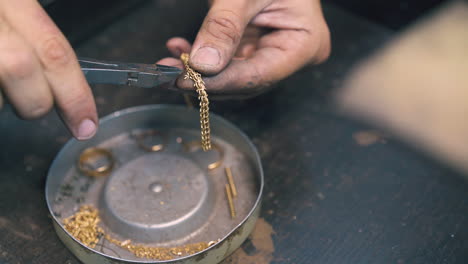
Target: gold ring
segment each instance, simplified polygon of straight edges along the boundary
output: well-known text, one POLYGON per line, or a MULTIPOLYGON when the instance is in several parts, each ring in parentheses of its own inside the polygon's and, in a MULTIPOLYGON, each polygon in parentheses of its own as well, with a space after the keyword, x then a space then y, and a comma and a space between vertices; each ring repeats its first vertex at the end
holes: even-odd
POLYGON ((141 148, 149 152, 155 152, 160 151, 164 149, 164 143, 162 143, 154 145, 149 146, 143 143, 143 141, 146 137, 151 136, 159 135, 163 141, 164 142, 166 141, 165 137, 158 131, 156 130, 148 130, 150 131, 145 131, 140 134, 136 135, 135 136, 135 137, 140 148, 141 148))
MULTIPOLYGON (((207 168, 210 170, 213 170, 219 167, 222 163, 224 157, 224 153, 221 147, 218 145, 214 143, 212 145, 212 150, 216 150, 219 154, 219 160, 218 160, 215 162, 208 164, 207 168)), ((194 140, 196 141, 186 142, 188 143, 182 142, 185 151, 188 152, 194 147, 202 148, 202 143, 199 141, 198 141, 194 140)))
POLYGON ((115 161, 111 152, 105 149, 101 148, 92 147, 84 150, 80 155, 78 162, 78 167, 80 171, 89 176, 97 177, 101 176, 105 176, 109 174, 112 170, 114 166, 114 161, 115 161), (101 157, 107 158, 108 163, 95 169, 91 169, 86 165, 90 160, 95 159, 101 157))

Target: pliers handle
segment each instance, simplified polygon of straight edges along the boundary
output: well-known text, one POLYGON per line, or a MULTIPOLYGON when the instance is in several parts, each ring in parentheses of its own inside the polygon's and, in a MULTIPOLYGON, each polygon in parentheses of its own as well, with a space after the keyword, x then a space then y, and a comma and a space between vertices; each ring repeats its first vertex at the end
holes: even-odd
POLYGON ((111 62, 85 58, 78 58, 82 70, 89 84, 106 84, 125 85, 146 88, 153 88, 165 83, 173 81, 182 73, 182 70, 178 68, 169 66, 154 64, 125 63, 119 62, 111 62))

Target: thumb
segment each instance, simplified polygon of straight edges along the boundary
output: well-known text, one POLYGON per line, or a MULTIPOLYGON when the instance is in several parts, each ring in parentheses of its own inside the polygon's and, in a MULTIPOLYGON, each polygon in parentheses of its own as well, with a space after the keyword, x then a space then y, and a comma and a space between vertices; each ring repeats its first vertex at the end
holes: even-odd
POLYGON ((264 7, 258 2, 266 2, 261 0, 216 0, 213 4, 206 17, 200 29, 193 45, 192 51, 190 55, 190 64, 196 70, 205 74, 212 75, 216 74, 225 68, 235 53, 245 29, 250 20, 264 7))

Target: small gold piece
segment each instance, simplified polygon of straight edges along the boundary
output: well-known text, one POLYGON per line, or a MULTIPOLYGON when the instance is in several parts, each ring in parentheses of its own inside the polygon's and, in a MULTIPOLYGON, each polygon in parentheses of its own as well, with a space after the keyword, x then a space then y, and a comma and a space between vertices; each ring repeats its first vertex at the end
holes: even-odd
MULTIPOLYGON (((219 153, 219 159, 216 161, 212 163, 208 164, 207 168, 210 170, 213 170, 217 168, 222 164, 224 157, 224 152, 220 146, 216 144, 212 143, 214 144, 211 144, 211 150, 215 150, 216 151, 219 153)), ((185 143, 185 142, 182 143, 185 151, 188 152, 192 151, 193 148, 198 148, 202 147, 202 146, 201 142, 197 141, 193 141, 185 143)))
POLYGON ((234 198, 237 197, 237 190, 233 179, 232 172, 230 167, 226 167, 225 170, 229 185, 231 189, 232 195, 234 198))
POLYGON ((149 130, 138 134, 135 137, 139 146, 140 147, 145 150, 149 152, 155 152, 160 151, 164 149, 164 143, 157 144, 153 145, 149 145, 145 144, 144 140, 149 137, 158 136, 160 136, 162 141, 164 141, 164 139, 160 132, 156 130, 149 130))
POLYGON ((122 242, 121 242, 120 246, 123 247, 124 247, 130 244, 131 242, 131 240, 126 240, 122 242))
POLYGON ((236 213, 233 201, 231 190, 229 184, 227 184, 225 185, 226 195, 227 197, 230 210, 230 213, 233 220, 236 216, 236 213))
POLYGON ((103 233, 103 230, 97 226, 100 220, 98 210, 88 205, 84 205, 80 207, 78 212, 71 216, 67 218, 63 221, 64 228, 87 247, 94 248, 98 242, 103 233))
POLYGON ((195 89, 198 94, 198 98, 200 101, 200 114, 201 136, 201 142, 203 150, 206 151, 211 149, 210 127, 209 120, 209 104, 208 95, 206 91, 205 84, 202 78, 200 73, 195 72, 189 65, 189 54, 185 53, 181 54, 181 59, 185 66, 186 74, 184 79, 189 79, 193 81, 195 89))
POLYGON ((210 247, 216 244, 218 241, 212 241, 208 242, 208 247, 210 247))
POLYGON ((91 147, 84 150, 81 154, 78 161, 78 169, 86 175, 95 177, 104 176, 108 175, 112 170, 114 166, 114 159, 112 153, 106 149, 100 148, 91 147), (107 160, 107 164, 105 164, 96 168, 93 168, 92 163, 97 161, 103 158, 107 160))

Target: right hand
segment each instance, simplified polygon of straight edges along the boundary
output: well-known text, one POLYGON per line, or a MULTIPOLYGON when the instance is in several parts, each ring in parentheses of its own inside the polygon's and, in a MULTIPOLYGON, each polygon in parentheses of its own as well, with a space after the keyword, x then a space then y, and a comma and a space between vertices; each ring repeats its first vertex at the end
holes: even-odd
MULTIPOLYGON (((246 98, 255 96, 268 90, 271 85, 287 77, 308 64, 317 64, 326 60, 330 53, 331 47, 329 30, 323 15, 320 0, 212 0, 212 4, 192 46, 187 40, 180 38, 172 38, 167 43, 168 48, 175 57, 179 57, 182 52, 190 53, 190 66, 204 76, 205 85, 210 98, 246 98)), ((185 79, 181 76, 176 83, 177 87, 185 91, 193 91, 193 82, 185 79)), ((180 60, 173 58, 164 58, 157 63, 182 67, 180 60)))
MULTIPOLYGON (((62 118, 62 119, 76 139, 87 139, 93 136, 96 132, 98 121, 95 105, 91 90, 84 77, 72 47, 54 23, 36 0, 16 0, 12 1, 0 1, 0 89, 14 108, 19 117, 26 119, 33 119, 46 115, 55 104, 62 118)), ((0 92, 0 109, 3 100, 0 92)))

